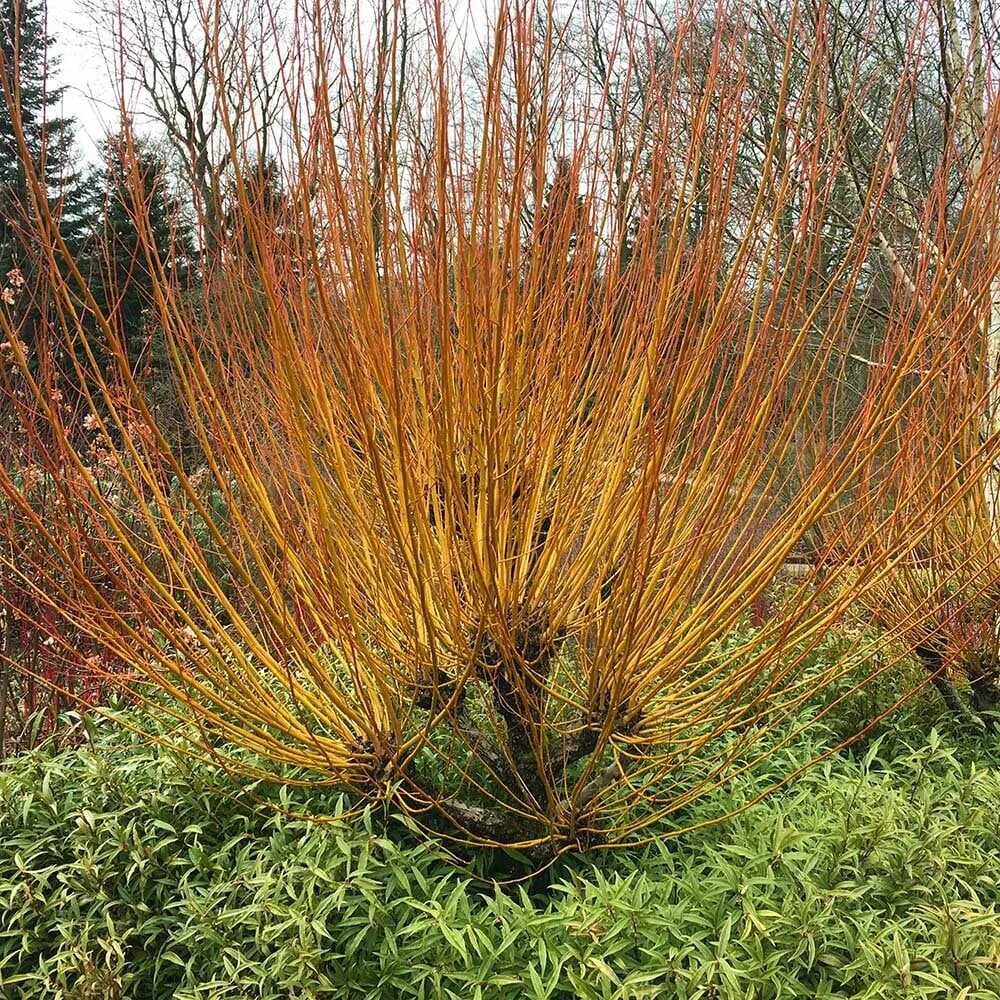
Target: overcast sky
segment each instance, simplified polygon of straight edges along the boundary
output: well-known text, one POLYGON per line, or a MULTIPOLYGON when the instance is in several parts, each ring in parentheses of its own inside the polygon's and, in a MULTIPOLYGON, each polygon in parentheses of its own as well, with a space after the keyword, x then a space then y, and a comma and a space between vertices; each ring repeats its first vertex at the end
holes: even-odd
MULTIPOLYGON (((66 86, 61 113, 76 120, 79 152, 91 160, 96 157, 98 147, 109 128, 117 128, 118 107, 112 79, 113 75, 105 63, 100 42, 101 26, 84 12, 86 0, 47 0, 48 32, 55 40, 55 53, 58 58, 55 83, 66 86)), ((448 0, 445 5, 453 29, 457 35, 473 42, 473 49, 478 48, 488 33, 487 25, 496 0, 448 0)), ((355 0, 362 11, 368 0, 355 0)))
POLYGON ((114 99, 109 76, 100 53, 95 25, 82 13, 78 0, 48 0, 48 31, 56 40, 55 50, 59 59, 57 82, 67 86, 63 102, 63 113, 76 119, 79 151, 88 157, 93 157, 105 131, 105 122, 115 120, 118 114, 112 105, 114 99))

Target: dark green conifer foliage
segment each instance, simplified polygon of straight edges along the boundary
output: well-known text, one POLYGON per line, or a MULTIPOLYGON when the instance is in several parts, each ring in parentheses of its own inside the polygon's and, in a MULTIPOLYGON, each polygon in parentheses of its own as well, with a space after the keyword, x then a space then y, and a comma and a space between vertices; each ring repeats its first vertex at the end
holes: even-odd
POLYGON ((127 350, 134 373, 160 373, 165 365, 153 291, 155 269, 160 265, 169 279, 183 284, 194 276, 196 253, 193 228, 171 186, 167 157, 152 143, 122 133, 107 138, 102 150, 101 187, 103 204, 94 234, 90 270, 90 286, 104 315, 109 318, 127 350), (126 144, 132 141, 134 159, 127 168, 126 144))
MULTIPOLYGON (((13 94, 26 146, 47 183, 49 198, 59 217, 63 235, 74 253, 85 245, 96 205, 90 178, 74 162, 74 121, 59 113, 65 88, 54 84, 55 61, 51 53, 52 37, 47 33, 45 0, 0 0, 0 48, 5 77, 3 88, 13 94)), ((30 242, 30 201, 24 169, 18 151, 15 123, 6 101, 0 101, 0 269, 4 274, 14 266, 30 275, 33 251, 30 242)))

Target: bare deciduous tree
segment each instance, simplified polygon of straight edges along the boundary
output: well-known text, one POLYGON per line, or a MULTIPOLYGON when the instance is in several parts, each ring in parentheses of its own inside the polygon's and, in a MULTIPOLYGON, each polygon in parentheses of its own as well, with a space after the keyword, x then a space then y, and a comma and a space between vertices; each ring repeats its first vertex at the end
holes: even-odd
POLYGON ((281 42, 284 26, 267 0, 252 0, 248 4, 231 0, 208 4, 195 0, 128 0, 121 4, 94 0, 89 11, 103 33, 111 25, 111 51, 123 112, 129 103, 136 103, 139 120, 146 119, 163 132, 189 188, 204 243, 210 250, 217 242, 220 226, 224 224, 225 175, 236 157, 246 164, 266 164, 278 131, 285 62, 281 42))

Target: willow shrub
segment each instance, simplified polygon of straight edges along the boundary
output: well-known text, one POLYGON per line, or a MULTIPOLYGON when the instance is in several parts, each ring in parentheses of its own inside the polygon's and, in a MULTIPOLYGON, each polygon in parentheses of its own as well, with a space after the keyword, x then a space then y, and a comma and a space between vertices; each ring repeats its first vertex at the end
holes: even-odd
MULTIPOLYGON (((852 149, 846 137, 866 84, 833 79, 831 13, 821 4, 808 26, 793 16, 777 46, 774 90, 752 86, 760 25, 729 4, 682 7, 671 24, 625 17, 607 39, 617 84, 596 85, 575 72, 554 14, 531 4, 502 5, 479 59, 436 3, 389 11, 371 56, 323 3, 304 20, 284 63, 285 135, 278 167, 245 169, 248 120, 233 120, 219 79, 216 113, 233 155, 227 228, 213 230, 198 288, 183 288, 153 241, 139 187, 132 205, 178 390, 204 461, 191 469, 173 452, 131 370, 113 314, 103 314, 59 239, 41 183, 33 176, 42 336, 4 312, 7 385, 37 405, 36 460, 59 480, 68 502, 42 522, 11 481, 2 481, 8 525, 43 537, 45 558, 10 562, 15 578, 130 668, 134 690, 183 722, 193 750, 251 776, 289 765, 305 780, 352 787, 462 841, 517 847, 536 857, 638 841, 651 823, 674 817, 677 833, 692 802, 772 753, 762 736, 841 673, 844 663, 806 669, 809 648, 882 569, 871 567, 833 600, 805 580, 743 641, 725 638, 762 596, 789 553, 846 489, 986 308, 983 294, 998 269, 996 157, 984 156, 960 209, 968 241, 956 246, 939 209, 955 164, 944 157, 920 213, 928 236, 900 254, 875 307, 870 284, 886 249, 878 226, 933 18, 916 18, 911 72, 895 88, 847 220, 838 208, 852 149), (846 405, 841 390, 860 314, 882 324, 865 381, 846 405), (114 585, 113 598, 78 568, 93 558, 114 585), (96 438, 111 467, 99 475, 85 459, 96 438), (823 234, 837 215, 838 257, 829 260, 823 234), (801 477, 792 458, 808 443, 813 463, 801 477), (72 417, 56 402, 63 387, 76 393, 72 417), (207 510, 207 492, 226 510, 223 524, 207 510)), ((224 44, 208 13, 207 46, 224 44)), ((203 229, 220 219, 200 206, 203 229)))
POLYGON ((856 487, 828 515, 837 537, 866 537, 866 545, 833 570, 847 588, 872 565, 891 566, 873 585, 856 592, 857 608, 867 622, 881 627, 884 640, 918 659, 952 713, 980 731, 995 729, 1000 707, 1000 532, 997 501, 1000 441, 996 419, 997 370, 995 305, 964 350, 955 350, 950 366, 936 375, 918 405, 909 406, 881 449, 869 457, 856 487))
MULTIPOLYGON (((953 115, 965 124, 924 145, 924 153, 953 162, 948 199, 940 206, 957 278, 948 293, 965 308, 966 333, 952 339, 940 368, 925 369, 923 387, 882 442, 865 460, 856 484, 830 514, 834 571, 849 591, 871 566, 892 566, 873 586, 855 592, 865 621, 878 624, 896 649, 912 655, 926 668, 925 683, 932 681, 953 713, 980 729, 994 728, 1000 703, 1000 479, 1000 282, 983 285, 965 280, 964 266, 988 253, 969 232, 962 206, 968 189, 991 156, 996 141, 983 110, 994 99, 988 68, 997 35, 992 15, 964 34, 958 25, 966 13, 954 5, 941 12, 941 30, 950 35, 951 52, 928 78, 944 84, 954 96, 953 115), (846 551, 845 538, 866 538, 861 550, 846 551)), ((928 240, 925 228, 907 206, 907 190, 922 185, 912 159, 921 145, 911 141, 901 153, 894 179, 895 221, 916 241, 928 240)))

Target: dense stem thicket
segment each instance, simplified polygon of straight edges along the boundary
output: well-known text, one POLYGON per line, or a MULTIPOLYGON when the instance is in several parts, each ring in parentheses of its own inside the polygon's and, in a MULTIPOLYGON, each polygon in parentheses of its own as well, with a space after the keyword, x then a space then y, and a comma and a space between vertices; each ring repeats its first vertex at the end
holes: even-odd
POLYGON ((876 584, 857 595, 860 609, 882 629, 885 638, 920 661, 952 714, 981 731, 994 728, 1000 700, 1000 542, 993 499, 997 485, 1000 436, 983 427, 991 385, 982 375, 988 348, 988 329, 984 327, 973 341, 976 356, 955 354, 951 373, 941 372, 922 405, 911 407, 881 453, 873 455, 847 502, 828 515, 840 537, 849 532, 870 538, 859 557, 836 571, 849 588, 854 577, 875 565, 892 565, 876 584))
MULTIPOLYGON (((68 252, 35 178, 35 207, 62 362, 33 363, 6 313, 6 387, 35 405, 34 461, 58 482, 66 501, 42 521, 9 473, 1 480, 10 530, 42 539, 45 558, 0 558, 22 586, 131 668, 139 694, 162 688, 158 711, 177 714, 211 757, 245 773, 267 773, 269 761, 388 800, 460 839, 554 853, 634 840, 654 820, 671 816, 760 757, 759 737, 837 677, 846 664, 805 669, 806 653, 830 623, 889 570, 870 563, 835 598, 806 580, 738 643, 721 642, 760 601, 787 556, 846 493, 981 325, 998 268, 996 120, 990 103, 977 124, 984 154, 952 214, 941 212, 956 166, 945 145, 914 214, 924 235, 884 268, 883 217, 918 88, 916 70, 896 80, 862 172, 852 160, 852 130, 865 78, 845 78, 833 52, 837 16, 824 6, 766 29, 735 5, 694 5, 640 29, 626 17, 602 39, 610 55, 604 81, 573 73, 565 43, 573 28, 534 4, 501 5, 483 54, 463 49, 441 4, 385 9, 375 23, 375 56, 361 56, 337 10, 319 3, 286 57, 283 158, 252 170, 230 157, 233 208, 203 259, 200 291, 185 290, 156 239, 142 192, 139 146, 125 138, 123 156, 137 158, 132 212, 180 397, 200 449, 199 465, 172 449, 130 367, 127 352, 68 252), (851 359, 860 317, 878 327, 861 380, 851 359), (777 41, 773 91, 755 88, 761 44, 777 41), (72 409, 59 396, 59 380, 72 376, 83 396, 72 409), (833 260, 827 227, 834 206, 839 220, 833 260), (94 583, 94 563, 115 591, 94 583), (878 274, 877 322, 869 310, 878 274)), ((246 133, 217 86, 217 113, 233 150, 245 150, 246 133)), ((916 17, 905 46, 918 66, 931 20, 916 17)), ((856 560, 871 538, 841 533, 827 543, 856 560)))
MULTIPOLYGON (((848 584, 859 569, 893 562, 892 571, 858 596, 863 609, 901 649, 922 663, 951 712, 980 730, 994 727, 1000 695, 1000 560, 998 510, 1000 431, 998 400, 1000 364, 1000 282, 967 284, 960 265, 950 295, 965 307, 966 331, 960 338, 947 329, 948 362, 926 382, 918 402, 908 407, 882 449, 872 454, 847 502, 830 514, 838 536, 859 535, 871 538, 858 560, 840 572, 848 584)), ((993 153, 987 119, 995 97, 990 76, 997 28, 991 6, 945 3, 935 9, 939 30, 923 85, 929 101, 933 90, 946 95, 940 137, 913 144, 906 158, 899 154, 893 183, 902 195, 921 186, 918 159, 950 160, 950 194, 939 209, 953 261, 975 262, 993 252, 970 234, 960 210, 993 153)), ((902 197, 894 220, 915 240, 927 239, 902 197)))

